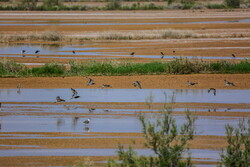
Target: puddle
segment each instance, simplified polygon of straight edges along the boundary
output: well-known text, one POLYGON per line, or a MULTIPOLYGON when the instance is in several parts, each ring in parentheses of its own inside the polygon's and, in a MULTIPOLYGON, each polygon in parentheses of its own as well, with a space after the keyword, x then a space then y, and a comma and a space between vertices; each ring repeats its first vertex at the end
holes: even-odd
MULTIPOLYGON (((116 153, 117 149, 13 149, 11 150, 0 150, 0 157, 5 157, 24 156, 112 156, 117 155, 116 153)), ((205 158, 209 159, 205 161, 218 161, 220 157, 219 153, 221 153, 219 151, 215 150, 208 150, 194 149, 190 149, 190 153, 191 151, 193 159, 200 158, 205 158)), ((136 149, 137 154, 146 156, 155 155, 154 152, 148 149, 136 149)))
MULTIPOLYGON (((142 128, 139 120, 136 115, 115 117, 115 116, 96 115, 87 115, 83 111, 82 115, 73 116, 65 115, 60 115, 38 116, 17 115, 1 116, 1 132, 109 132, 132 133, 140 133, 142 128), (90 124, 86 125, 83 123, 87 118, 91 118, 90 124)), ((225 136, 225 124, 237 125, 239 118, 237 117, 232 117, 228 118, 224 117, 206 116, 199 116, 196 122, 196 127, 197 135, 206 135, 225 136)), ((185 122, 185 116, 174 116, 178 127, 185 122)), ((26 136, 29 138, 45 138, 42 136, 26 136)), ((14 137, 10 136, 5 138, 25 138, 25 136, 14 137)), ((151 118, 152 114, 146 114, 146 116, 151 118)), ((152 121, 156 119, 153 117, 152 121)), ((52 112, 51 110, 46 112, 52 112)))
POLYGON ((37 20, 27 21, 29 20, 21 21, 0 21, 0 26, 46 26, 50 25, 59 26, 107 26, 126 25, 156 25, 175 24, 213 24, 232 23, 238 22, 241 23, 249 23, 250 21, 250 19, 239 19, 241 20, 225 21, 209 21, 191 22, 160 22, 154 23, 156 22, 142 23, 93 23, 82 21, 84 22, 78 22, 80 21, 74 22, 72 21, 69 23, 61 21, 45 21, 37 20))
POLYGON ((70 89, 21 89, 19 93, 16 89, 0 89, 0 96, 1 102, 55 102, 57 95, 64 99, 68 102, 145 102, 148 97, 153 96, 153 102, 171 102, 171 98, 174 95, 175 102, 192 103, 234 103, 232 104, 241 103, 250 103, 250 90, 237 90, 223 89, 217 90, 216 96, 208 93, 206 89, 109 89, 77 89, 80 98, 76 99, 71 99, 71 93, 70 89), (166 98, 164 94, 168 95, 166 100, 166 98))
MULTIPOLYGON (((94 43, 93 45, 80 45, 70 46, 36 45, 24 45, 10 46, 4 47, 6 46, 0 46, 0 50, 1 52, 0 57, 21 57, 25 56, 27 58, 36 58, 36 56, 39 56, 39 58, 43 58, 66 59, 99 59, 103 58, 108 59, 114 59, 120 57, 131 57, 130 53, 120 52, 98 52, 98 50, 108 49, 104 48, 94 47, 94 43), (25 54, 20 53, 22 50, 26 50, 25 54), (35 54, 36 50, 40 50, 39 54, 35 54), (75 54, 72 53, 73 49, 75 52, 75 54), (90 56, 88 57, 80 57, 82 56, 90 56), (92 52, 87 52, 87 51, 91 51, 92 52)), ((191 59, 195 58, 196 59, 219 59, 223 60, 230 59, 236 59, 240 60, 247 59, 249 58, 241 57, 234 57, 236 58, 228 57, 222 57, 200 56, 180 56, 170 55, 166 55, 165 54, 164 59, 172 59, 181 57, 191 59)), ((136 55, 133 57, 140 58, 150 58, 155 59, 159 58, 160 60, 161 56, 159 55, 136 55)), ((193 49, 231 49, 235 47, 230 47, 218 48, 215 47, 211 48, 190 48, 193 49)), ((237 47, 234 49, 249 49, 250 47, 237 47)))

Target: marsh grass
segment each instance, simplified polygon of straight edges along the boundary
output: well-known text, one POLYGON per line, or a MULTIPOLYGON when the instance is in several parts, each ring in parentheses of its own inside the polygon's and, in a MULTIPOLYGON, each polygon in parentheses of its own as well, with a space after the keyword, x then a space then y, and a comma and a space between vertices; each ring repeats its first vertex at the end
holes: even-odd
POLYGON ((30 69, 23 65, 15 62, 11 61, 4 60, 0 61, 0 77, 13 76, 70 76, 93 75, 134 75, 167 74, 179 74, 218 73, 250 73, 250 61, 246 60, 242 61, 239 63, 234 63, 226 61, 221 61, 214 63, 206 62, 202 60, 198 59, 193 59, 179 58, 168 62, 156 61, 145 63, 137 63, 129 61, 118 61, 110 60, 100 62, 94 61, 81 62, 75 61, 69 61, 70 68, 68 71, 64 65, 55 62, 46 64, 41 67, 34 67, 30 69))
POLYGON ((16 62, 11 60, 11 61, 4 59, 0 61, 0 75, 3 76, 16 76, 28 74, 26 73, 27 71, 27 67, 25 65, 17 63, 16 62))
POLYGON ((64 37, 62 34, 55 30, 48 30, 40 33, 32 33, 24 35, 23 34, 17 35, 18 34, 12 35, 10 35, 0 34, 0 42, 6 43, 4 42, 21 41, 61 41, 65 38, 64 37))
POLYGON ((123 32, 108 31, 98 34, 96 38, 96 39, 109 40, 132 40, 151 39, 172 39, 191 38, 195 38, 199 36, 195 33, 191 31, 185 30, 164 29, 162 29, 160 30, 151 30, 137 31, 125 33, 123 32))

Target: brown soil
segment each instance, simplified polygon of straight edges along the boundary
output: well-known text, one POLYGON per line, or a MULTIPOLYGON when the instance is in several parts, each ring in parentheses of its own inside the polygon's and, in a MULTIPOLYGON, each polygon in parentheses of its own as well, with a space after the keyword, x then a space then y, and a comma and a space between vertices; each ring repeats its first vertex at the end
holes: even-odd
POLYGON ((127 76, 90 76, 96 83, 96 85, 88 86, 86 85, 87 79, 84 77, 41 77, 19 78, 0 78, 0 88, 16 88, 20 82, 22 88, 77 88, 101 88, 101 84, 110 84, 114 88, 118 88, 122 89, 129 88, 134 89, 132 83, 137 80, 141 81, 142 88, 153 89, 208 89, 212 87, 218 89, 250 89, 250 74, 193 74, 189 75, 149 75, 127 76), (237 86, 225 86, 224 79, 232 82, 237 86), (198 84, 193 86, 188 86, 187 83, 188 80, 194 82, 198 82, 198 84))

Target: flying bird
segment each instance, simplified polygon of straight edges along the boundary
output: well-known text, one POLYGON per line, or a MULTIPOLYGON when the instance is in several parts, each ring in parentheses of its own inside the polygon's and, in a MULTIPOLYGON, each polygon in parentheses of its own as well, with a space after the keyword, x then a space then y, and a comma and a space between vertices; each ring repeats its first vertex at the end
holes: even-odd
POLYGON ((225 85, 228 86, 234 86, 236 85, 232 82, 230 82, 226 80, 223 81, 225 81, 225 85))
POLYGON ((161 59, 165 58, 164 57, 164 53, 163 52, 159 52, 161 53, 161 59))
POLYGON ((196 82, 187 81, 188 85, 188 86, 192 86, 198 84, 197 82, 195 83, 196 82))
POLYGON ((88 109, 90 113, 94 111, 96 109, 94 108, 90 108, 88 109))
POLYGON ((57 102, 65 102, 65 100, 60 98, 60 96, 57 96, 56 98, 57 102))
POLYGON ((141 82, 139 81, 134 81, 133 83, 134 87, 140 87, 138 88, 142 89, 141 86, 141 82))
POLYGON ((71 88, 72 93, 72 97, 76 96, 78 93, 75 89, 71 88))
POLYGON ((105 84, 104 85, 103 83, 102 88, 112 88, 111 85, 105 84))
POLYGON ((88 79, 87 83, 87 87, 89 85, 94 85, 95 84, 93 79, 86 77, 88 79))
POLYGON ((212 91, 213 91, 214 96, 216 96, 216 89, 214 88, 210 88, 208 91, 209 94, 211 90, 212 91))

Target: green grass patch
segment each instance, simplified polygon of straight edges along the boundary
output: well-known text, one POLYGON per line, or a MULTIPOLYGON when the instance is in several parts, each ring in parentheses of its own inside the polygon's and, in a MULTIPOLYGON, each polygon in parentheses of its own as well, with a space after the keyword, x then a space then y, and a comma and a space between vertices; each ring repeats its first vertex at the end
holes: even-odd
POLYGON ((46 64, 42 67, 35 67, 30 70, 30 74, 33 76, 61 76, 65 74, 66 73, 66 69, 64 65, 56 63, 48 63, 50 64, 46 64))
POLYGON ((70 68, 68 71, 64 65, 55 62, 46 64, 41 67, 36 67, 29 69, 24 65, 11 61, 4 60, 0 61, 0 76, 3 77, 12 76, 16 77, 25 76, 70 76, 93 75, 139 75, 162 74, 183 74, 216 73, 229 73, 233 74, 240 73, 250 73, 250 61, 248 60, 241 61, 240 63, 234 63, 226 61, 221 61, 214 63, 206 62, 202 60, 194 59, 179 58, 168 62, 164 61, 155 61, 147 63, 137 63, 125 60, 121 62, 116 60, 104 61, 100 62, 94 61, 81 62, 75 61, 69 61, 70 68))

